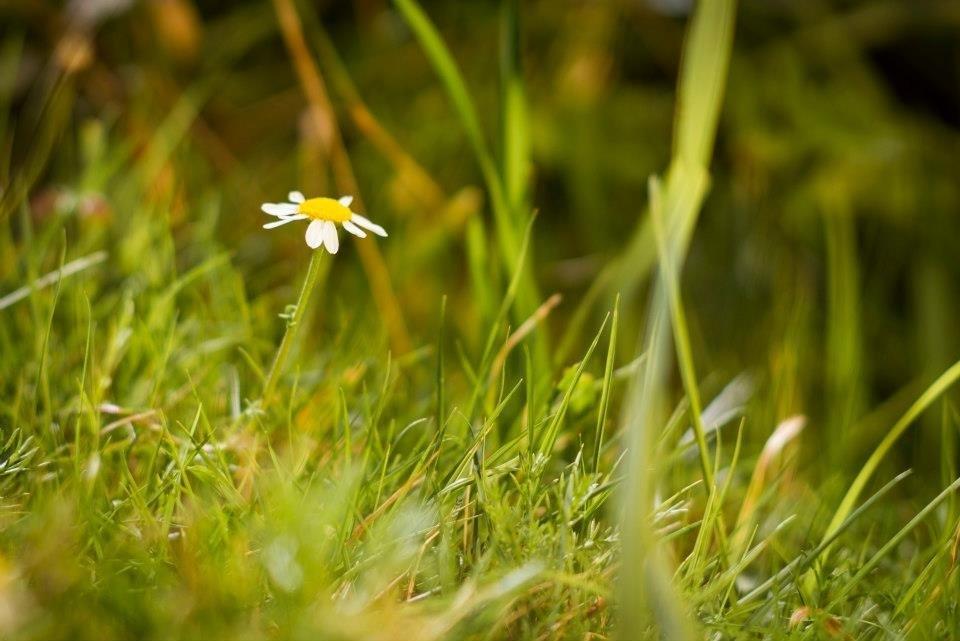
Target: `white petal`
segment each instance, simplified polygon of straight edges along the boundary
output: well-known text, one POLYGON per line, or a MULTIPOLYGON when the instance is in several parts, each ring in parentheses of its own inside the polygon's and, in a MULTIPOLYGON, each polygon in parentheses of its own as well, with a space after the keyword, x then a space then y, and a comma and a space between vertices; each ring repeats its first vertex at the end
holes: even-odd
POLYGON ((322 234, 324 247, 332 254, 336 254, 339 247, 339 241, 336 226, 333 222, 326 221, 323 227, 322 234))
POLYGON ((339 199, 338 202, 345 207, 349 207, 353 201, 355 197, 347 195, 349 196, 344 196, 339 199))
POLYGON ((272 229, 294 221, 302 220, 308 218, 307 216, 298 214, 299 215, 282 216, 279 220, 268 223, 263 225, 263 229, 272 229))
POLYGON ((261 205, 261 210, 265 213, 275 216, 281 216, 298 213, 299 209, 298 205, 287 203, 265 203, 261 205))
POLYGON ((354 235, 362 238, 366 237, 366 233, 359 227, 349 220, 342 222, 343 227, 349 232, 354 235))
POLYGON ((308 246, 313 249, 320 247, 323 241, 323 231, 326 221, 318 220, 313 220, 308 226, 306 230, 305 239, 308 246))
POLYGON ((291 191, 288 195, 288 200, 293 203, 300 203, 304 202, 305 198, 301 191, 291 191))
POLYGON ((354 213, 352 216, 351 221, 356 224, 371 231, 376 234, 382 237, 387 237, 387 234, 383 227, 374 223, 368 219, 358 214, 354 213))

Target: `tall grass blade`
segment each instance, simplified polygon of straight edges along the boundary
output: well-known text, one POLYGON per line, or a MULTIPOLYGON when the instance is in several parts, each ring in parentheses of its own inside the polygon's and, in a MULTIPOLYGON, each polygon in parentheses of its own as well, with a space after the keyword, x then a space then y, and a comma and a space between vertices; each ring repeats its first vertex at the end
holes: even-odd
MULTIPOLYGON (((695 636, 694 627, 671 583, 665 557, 646 515, 650 513, 658 482, 658 463, 651 458, 663 418, 665 376, 670 366, 669 344, 671 335, 669 299, 662 280, 654 288, 647 317, 643 351, 646 356, 645 367, 631 385, 624 415, 629 457, 627 479, 622 492, 624 559, 620 580, 622 606, 621 637, 628 638, 654 620, 665 638, 687 639, 695 636)), ((676 112, 674 155, 662 197, 665 251, 661 252, 661 270, 679 274, 707 184, 707 167, 715 133, 732 41, 735 3, 731 0, 699 3, 687 35, 679 84, 679 102, 676 112)), ((651 207, 660 205, 659 197, 651 193, 651 207)))
POLYGON ((929 386, 894 425, 884 437, 858 473, 833 515, 824 535, 824 539, 831 535, 849 514, 854 504, 880 463, 896 442, 921 414, 927 408, 960 378, 960 361, 958 361, 929 386))
MULTIPOLYGON (((519 235, 526 221, 512 212, 507 196, 503 176, 497 171, 497 165, 483 133, 478 114, 458 67, 436 28, 416 0, 395 0, 395 4, 420 43, 427 57, 443 83, 464 129, 481 171, 490 197, 499 246, 504 263, 511 273, 519 270, 518 260, 520 245, 519 235)), ((522 278, 517 297, 517 310, 516 319, 520 322, 532 315, 539 305, 539 296, 532 272, 528 271, 522 278)), ((548 364, 545 348, 538 337, 537 359, 538 363, 548 364)), ((516 105, 511 108, 511 127, 521 126, 516 105)), ((518 82, 520 78, 512 74, 513 82, 518 82)))

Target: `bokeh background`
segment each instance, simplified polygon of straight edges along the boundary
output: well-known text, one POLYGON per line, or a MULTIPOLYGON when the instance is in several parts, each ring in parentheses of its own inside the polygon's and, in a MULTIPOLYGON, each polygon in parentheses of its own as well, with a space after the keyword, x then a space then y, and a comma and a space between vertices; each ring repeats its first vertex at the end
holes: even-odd
MULTIPOLYGON (((759 369, 771 377, 782 409, 820 418, 814 431, 875 436, 849 427, 877 404, 944 369, 958 354, 957 283, 960 93, 960 4, 953 2, 747 2, 739 8, 734 52, 713 162, 711 189, 685 272, 686 297, 703 372, 759 369)), ((173 221, 188 263, 190 234, 208 221, 255 294, 292 281, 307 260, 297 232, 261 233, 260 202, 278 200, 292 187, 314 194, 333 192, 327 152, 331 131, 317 131, 270 3, 94 0, 57 3, 6 1, 2 6, 4 61, 2 99, 9 104, 2 175, 22 165, 35 172, 31 200, 36 217, 76 204, 83 224, 122 236, 125 205, 103 196, 124 178, 125 161, 152 158, 150 205, 173 221), (217 209, 216 217, 198 216, 197 206, 217 209)), ((548 321, 558 341, 582 297, 606 265, 625 251, 643 223, 648 175, 662 171, 669 158, 675 85, 689 1, 574 1, 522 2, 521 46, 530 122, 532 202, 539 213, 534 233, 536 275, 544 295, 559 291, 565 299, 548 321)), ((303 28, 336 110, 368 213, 393 234, 382 247, 414 344, 422 344, 435 328, 439 298, 449 294, 451 313, 468 337, 480 331, 484 318, 464 260, 469 220, 490 218, 478 169, 447 95, 408 29, 388 1, 300 3, 303 28)), ((461 65, 494 149, 498 134, 498 4, 478 1, 424 3, 461 65)), ((650 247, 593 300, 589 328, 598 323, 617 290, 625 295, 627 337, 636 336, 651 257, 650 247)), ((364 273, 349 250, 337 262, 331 303, 362 311, 371 305, 364 273)), ((932 441, 904 442, 921 457, 932 441)), ((491 257, 485 267, 498 274, 500 262, 491 257)), ((629 355, 637 346, 628 338, 621 347, 629 355)))

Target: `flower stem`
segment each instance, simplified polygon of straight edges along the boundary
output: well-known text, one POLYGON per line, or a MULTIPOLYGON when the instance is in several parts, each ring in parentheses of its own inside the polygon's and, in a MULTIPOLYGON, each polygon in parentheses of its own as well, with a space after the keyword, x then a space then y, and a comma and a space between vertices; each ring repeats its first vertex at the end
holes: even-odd
POLYGON ((261 409, 265 409, 271 401, 280 378, 284 371, 285 364, 307 309, 311 294, 318 281, 325 252, 321 251, 313 251, 307 273, 297 300, 294 310, 288 318, 286 330, 264 384, 261 402, 261 409))

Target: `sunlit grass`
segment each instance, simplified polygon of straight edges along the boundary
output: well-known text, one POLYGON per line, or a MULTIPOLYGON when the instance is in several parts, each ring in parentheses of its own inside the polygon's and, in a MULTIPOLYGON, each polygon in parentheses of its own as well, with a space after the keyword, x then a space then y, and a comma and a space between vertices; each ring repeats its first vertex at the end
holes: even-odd
MULTIPOLYGON (((876 303, 853 212, 824 185, 853 185, 863 159, 837 160, 793 193, 766 193, 780 171, 798 181, 810 162, 801 145, 838 145, 845 159, 848 131, 799 136, 790 152, 757 123, 745 70, 773 59, 796 62, 806 31, 754 53, 736 49, 736 2, 703 2, 684 25, 672 119, 673 150, 651 167, 637 160, 648 140, 626 140, 603 149, 645 196, 622 210, 566 219, 536 187, 537 158, 571 174, 570 191, 590 182, 549 147, 565 143, 543 123, 547 87, 524 67, 523 20, 548 8, 504 0, 492 19, 497 37, 475 58, 496 58, 497 102, 468 73, 473 61, 417 0, 396 0, 389 28, 406 40, 391 50, 433 94, 395 109, 444 115, 458 150, 448 158, 418 157, 414 133, 388 127, 395 121, 358 64, 307 3, 279 1, 239 7, 206 27, 220 39, 193 83, 177 88, 176 74, 143 72, 144 95, 167 97, 162 107, 134 94, 130 113, 111 112, 110 86, 130 80, 85 58, 83 30, 30 93, 33 115, 0 86, 0 638, 636 639, 645 638, 952 638, 959 628, 956 409, 949 394, 960 375, 955 353, 894 371, 898 392, 886 400, 873 398, 866 327, 876 303), (287 193, 283 180, 318 193, 356 193, 358 212, 378 211, 391 237, 345 242, 336 256, 304 248, 301 232, 262 234, 261 192, 287 193), (801 228, 801 252, 759 215, 736 241, 770 279, 737 278, 735 260, 708 264, 747 202, 782 199, 824 210, 783 225, 801 228), (276 92, 281 69, 287 85, 265 105, 248 107, 263 119, 293 103, 300 118, 270 122, 282 139, 238 158, 208 122, 239 96, 276 92), (546 261, 565 242, 580 256, 603 225, 618 226, 577 286, 546 261), (283 53, 239 83, 224 74, 264 41, 283 53), (934 427, 937 450, 920 452, 912 474, 897 449, 926 422, 934 427), (747 338, 717 346, 727 315, 747 338), (717 157, 718 132, 741 159, 717 157), (483 185, 450 184, 456 169, 483 185), (749 303, 750 286, 764 291, 762 306, 749 303)), ((952 336, 943 265, 931 253, 917 270, 938 336, 952 336)), ((571 7, 573 31, 607 30, 620 14, 571 7)), ((167 38, 186 38, 202 25, 186 3, 165 3, 176 29, 167 38)), ((33 55, 16 35, 0 42, 0 78, 33 55)), ((801 105, 784 71, 782 113, 802 120, 811 106, 801 105)), ((898 125, 863 84, 879 129, 894 137, 898 125)), ((599 75, 604 57, 587 55, 576 63, 599 75)), ((858 64, 840 42, 834 59, 858 64)), ((573 64, 579 92, 589 75, 573 64)))

